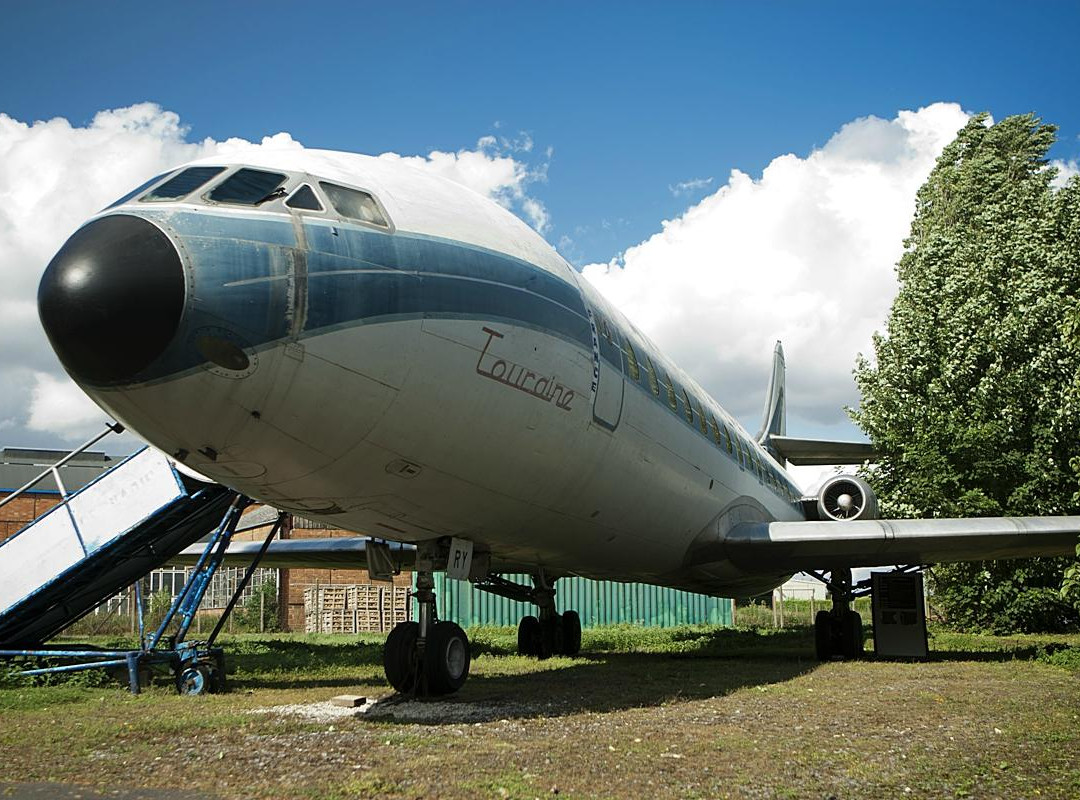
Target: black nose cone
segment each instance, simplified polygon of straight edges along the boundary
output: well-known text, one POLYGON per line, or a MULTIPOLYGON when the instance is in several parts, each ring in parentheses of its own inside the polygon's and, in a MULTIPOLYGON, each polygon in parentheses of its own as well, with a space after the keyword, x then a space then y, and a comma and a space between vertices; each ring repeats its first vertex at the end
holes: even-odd
POLYGON ((45 270, 38 292, 38 313, 51 344, 67 370, 78 380, 101 385, 119 383, 134 377, 163 352, 175 334, 183 310, 185 291, 183 270, 177 250, 162 231, 144 219, 128 215, 111 215, 91 222, 75 233, 63 246, 45 270))

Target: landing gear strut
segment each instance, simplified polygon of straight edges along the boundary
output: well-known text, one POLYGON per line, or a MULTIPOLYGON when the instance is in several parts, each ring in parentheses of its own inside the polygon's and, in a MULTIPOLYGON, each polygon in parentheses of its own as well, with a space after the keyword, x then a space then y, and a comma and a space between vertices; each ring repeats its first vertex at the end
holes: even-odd
POLYGON ((524 616, 518 626, 517 648, 519 654, 545 659, 554 655, 577 655, 581 646, 581 622, 577 612, 571 609, 561 613, 556 610, 554 581, 549 579, 541 569, 533 578, 533 588, 520 585, 496 575, 491 575, 476 584, 477 588, 517 601, 534 603, 538 608, 538 614, 524 616))
POLYGON ((422 554, 418 553, 415 599, 418 603, 418 620, 399 623, 388 635, 384 650, 384 669, 387 679, 396 691, 422 697, 444 695, 457 691, 467 681, 471 659, 469 641, 464 631, 454 622, 437 620, 432 570, 421 568, 422 554))
POLYGON ((845 568, 832 570, 827 580, 819 573, 811 573, 829 587, 833 602, 832 610, 820 610, 815 617, 815 647, 818 660, 826 661, 836 657, 847 659, 860 658, 863 654, 864 637, 861 616, 849 607, 854 596, 851 570, 845 568))

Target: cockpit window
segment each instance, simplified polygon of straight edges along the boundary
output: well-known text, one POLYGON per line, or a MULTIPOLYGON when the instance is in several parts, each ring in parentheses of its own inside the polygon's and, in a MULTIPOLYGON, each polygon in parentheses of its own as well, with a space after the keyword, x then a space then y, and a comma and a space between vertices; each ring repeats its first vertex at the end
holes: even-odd
POLYGON ((143 197, 141 201, 161 201, 181 199, 194 191, 215 176, 224 171, 225 167, 210 166, 208 167, 192 167, 182 171, 143 197))
POLYGON ((319 185, 326 194, 334 208, 342 216, 384 227, 389 227, 387 220, 372 196, 368 193, 344 187, 334 184, 320 181, 319 185))
POLYGON ((322 211, 323 207, 312 188, 307 184, 303 184, 285 201, 285 205, 291 208, 305 210, 322 211))
POLYGON ((160 180, 169 173, 166 172, 158 175, 143 183, 106 207, 111 208, 121 205, 129 201, 160 180))
POLYGON ((242 168, 231 175, 212 190, 206 197, 213 202, 255 206, 284 194, 278 190, 288 177, 284 174, 248 168, 242 168))

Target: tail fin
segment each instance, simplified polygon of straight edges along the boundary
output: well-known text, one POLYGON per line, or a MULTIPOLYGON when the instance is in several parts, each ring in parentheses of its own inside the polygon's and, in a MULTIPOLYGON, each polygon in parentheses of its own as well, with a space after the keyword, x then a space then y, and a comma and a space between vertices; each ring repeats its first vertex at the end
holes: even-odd
POLYGON ((782 436, 786 435, 786 375, 784 354, 781 341, 777 341, 774 351, 772 374, 766 398, 762 426, 756 440, 775 458, 783 464, 783 458, 770 440, 773 435, 782 436))

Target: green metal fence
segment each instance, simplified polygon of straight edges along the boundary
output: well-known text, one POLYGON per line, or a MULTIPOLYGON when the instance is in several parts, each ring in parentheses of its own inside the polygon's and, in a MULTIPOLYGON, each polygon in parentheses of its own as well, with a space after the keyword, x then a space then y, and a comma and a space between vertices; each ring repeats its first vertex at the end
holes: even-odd
MULTIPOLYGON (((584 628, 625 623, 651 627, 669 627, 686 624, 712 624, 730 626, 732 622, 732 600, 644 584, 630 584, 571 577, 557 581, 556 604, 559 612, 574 608, 579 614, 584 628)), ((536 613, 535 605, 511 600, 478 590, 468 582, 449 579, 442 573, 434 573, 439 618, 452 620, 465 627, 479 625, 517 625, 523 616, 536 613)), ((507 579, 531 586, 529 575, 504 575, 507 579)))

